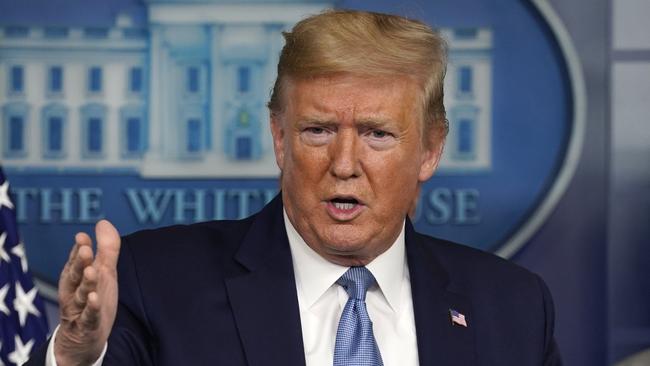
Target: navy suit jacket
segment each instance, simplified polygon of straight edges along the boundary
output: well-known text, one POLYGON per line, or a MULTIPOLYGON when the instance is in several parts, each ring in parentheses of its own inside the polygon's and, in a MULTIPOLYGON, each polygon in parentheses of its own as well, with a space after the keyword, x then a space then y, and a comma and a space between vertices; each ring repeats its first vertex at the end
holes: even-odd
MULTIPOLYGON (((298 302, 291 255, 285 228, 280 197, 276 198, 258 214, 240 221, 218 221, 139 232, 125 237, 118 264, 119 306, 104 365, 305 365, 298 302)), ((416 233, 408 219, 405 234, 407 258, 410 274, 420 365, 445 366, 537 366, 562 364, 553 337, 554 314, 551 297, 544 283, 538 276, 493 255, 416 233), (450 308, 464 314, 467 320, 467 327, 451 324, 450 308)), ((29 364, 41 364, 45 353, 43 348, 29 364)))

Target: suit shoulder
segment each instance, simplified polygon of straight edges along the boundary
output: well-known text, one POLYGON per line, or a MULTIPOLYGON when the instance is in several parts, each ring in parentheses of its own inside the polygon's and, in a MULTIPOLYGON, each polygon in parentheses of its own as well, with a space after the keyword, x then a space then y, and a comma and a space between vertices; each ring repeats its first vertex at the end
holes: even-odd
POLYGON ((251 224, 252 217, 240 220, 219 220, 203 222, 186 225, 175 225, 152 229, 141 230, 124 236, 122 241, 133 251, 138 251, 142 250, 147 251, 153 250, 158 251, 163 250, 167 251, 182 248, 187 249, 187 245, 191 244, 192 248, 196 248, 202 246, 219 246, 224 248, 229 247, 234 250, 236 246, 241 240, 246 233, 251 224))
POLYGON ((539 288, 540 277, 531 271, 497 255, 461 244, 424 235, 419 236, 423 239, 419 241, 426 247, 443 267, 445 271, 449 274, 453 284, 460 287, 511 288, 539 288))

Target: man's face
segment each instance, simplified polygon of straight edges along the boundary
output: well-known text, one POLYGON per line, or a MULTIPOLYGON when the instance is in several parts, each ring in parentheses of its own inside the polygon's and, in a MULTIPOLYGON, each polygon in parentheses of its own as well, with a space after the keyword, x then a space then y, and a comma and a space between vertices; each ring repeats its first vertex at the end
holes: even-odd
POLYGON ((369 78, 350 75, 337 75, 287 81, 284 97, 285 105, 283 113, 272 117, 272 132, 277 163, 282 172, 281 187, 283 191, 283 202, 289 219, 309 246, 327 260, 347 266, 367 264, 390 247, 400 232, 403 221, 417 196, 420 183, 428 179, 434 173, 442 148, 443 141, 432 141, 428 150, 423 143, 419 89, 414 81, 405 77, 369 78))

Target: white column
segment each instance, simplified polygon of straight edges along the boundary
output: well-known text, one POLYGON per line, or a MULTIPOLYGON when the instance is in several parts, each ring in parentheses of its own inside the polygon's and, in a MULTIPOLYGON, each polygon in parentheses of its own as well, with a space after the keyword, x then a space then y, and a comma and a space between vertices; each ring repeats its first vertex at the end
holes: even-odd
POLYGON ((218 156, 224 156, 223 135, 226 121, 223 120, 224 99, 225 100, 223 84, 225 75, 223 71, 221 57, 222 37, 223 25, 219 24, 215 24, 210 27, 210 63, 211 77, 209 84, 211 91, 211 100, 209 101, 210 107, 212 150, 209 155, 218 156))
POLYGON ((26 117, 24 120, 24 146, 26 153, 26 162, 30 164, 39 163, 43 162, 43 152, 45 147, 42 141, 43 134, 42 127, 42 118, 41 114, 44 103, 44 92, 46 85, 44 78, 44 63, 28 62, 22 60, 18 64, 23 66, 23 85, 25 96, 24 101, 28 107, 26 117))
MULTIPOLYGON (((267 41, 269 54, 267 58, 268 62, 265 68, 265 91, 269 90, 273 87, 277 74, 277 68, 280 52, 284 43, 281 35, 282 27, 277 24, 265 26, 268 40, 267 41)), ((263 156, 267 154, 273 154, 272 149, 272 138, 269 123, 270 123, 268 111, 266 108, 262 109, 263 114, 259 117, 262 122, 261 131, 262 152, 263 156)), ((264 103, 268 102, 270 95, 265 93, 264 103)))
POLYGON ((84 103, 85 83, 85 65, 81 62, 75 63, 66 63, 64 74, 64 91, 65 99, 68 109, 67 129, 65 135, 64 145, 67 149, 66 162, 68 166, 80 163, 81 159, 82 144, 81 137, 81 114, 80 109, 84 103))
POLYGON ((125 82, 125 75, 124 66, 118 63, 106 63, 102 65, 104 76, 104 100, 103 102, 106 107, 106 112, 104 124, 105 128, 103 137, 105 145, 104 147, 105 157, 102 162, 102 165, 114 166, 119 165, 121 148, 120 143, 122 142, 119 133, 120 118, 119 113, 124 98, 125 82))
POLYGON ((162 157, 163 142, 162 127, 162 111, 161 106, 164 105, 162 98, 163 75, 162 70, 163 55, 162 48, 162 30, 160 26, 152 25, 151 32, 149 66, 148 89, 149 96, 148 127, 148 148, 147 157, 159 161, 162 157))

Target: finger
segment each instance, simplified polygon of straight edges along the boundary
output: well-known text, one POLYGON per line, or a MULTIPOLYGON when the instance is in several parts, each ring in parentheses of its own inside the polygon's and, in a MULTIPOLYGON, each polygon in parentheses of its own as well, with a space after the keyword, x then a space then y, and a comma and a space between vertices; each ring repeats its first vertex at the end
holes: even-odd
POLYGON ((78 232, 75 236, 75 243, 70 251, 68 259, 66 263, 66 267, 70 262, 74 261, 73 260, 77 255, 79 247, 83 245, 91 246, 92 242, 90 238, 87 234, 82 232, 78 232))
POLYGON ((85 330, 93 330, 97 329, 99 325, 100 311, 99 296, 95 291, 88 293, 86 305, 80 317, 80 321, 85 330))
POLYGON ((83 277, 83 273, 84 269, 92 264, 93 256, 92 249, 88 246, 83 245, 79 247, 77 255, 73 260, 70 266, 68 273, 69 278, 70 282, 74 287, 78 286, 81 281, 83 277))
POLYGON ((89 235, 84 232, 78 232, 75 236, 75 242, 80 245, 90 246, 91 247, 92 245, 92 241, 89 235))
POLYGON ((76 255, 66 265, 67 268, 62 273, 60 285, 63 291, 70 293, 74 292, 79 285, 83 277, 83 273, 84 269, 92 264, 93 254, 91 247, 84 244, 77 243, 76 255))
POLYGON ((83 276, 81 283, 77 288, 75 292, 74 299, 74 303, 76 307, 80 310, 84 308, 87 304, 88 294, 91 292, 96 290, 97 286, 97 275, 96 270, 91 266, 89 266, 84 269, 83 276))
POLYGON ((97 254, 96 261, 100 264, 111 268, 115 268, 117 263, 121 243, 120 236, 116 228, 107 220, 100 220, 96 226, 97 250, 97 254))

